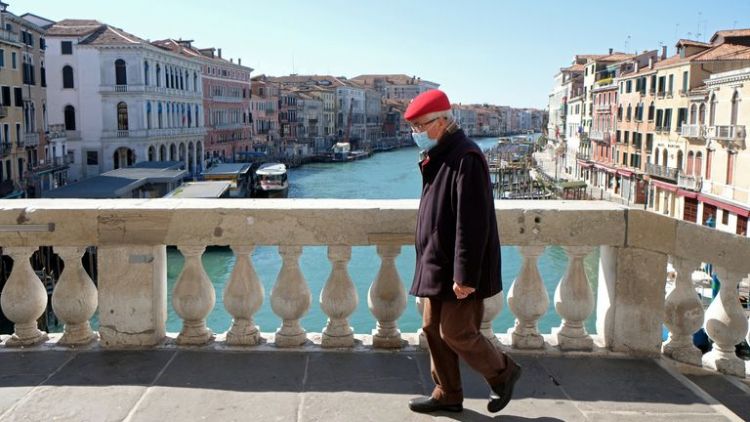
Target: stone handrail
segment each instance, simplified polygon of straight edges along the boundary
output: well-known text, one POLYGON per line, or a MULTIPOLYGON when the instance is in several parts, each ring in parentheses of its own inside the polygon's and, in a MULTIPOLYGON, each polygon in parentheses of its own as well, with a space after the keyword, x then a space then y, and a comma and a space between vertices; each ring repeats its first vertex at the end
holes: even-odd
MULTIPOLYGON (((322 333, 322 347, 353 347, 354 334, 347 320, 360 302, 347 268, 353 246, 376 245, 382 264, 368 292, 368 306, 374 317, 373 347, 400 348, 404 342, 396 322, 407 306, 406 290, 394 264, 402 245, 413 244, 417 200, 257 200, 249 199, 215 200, 188 199, 80 200, 17 199, 0 201, 0 245, 15 264, 0 297, 3 311, 15 325, 15 334, 5 341, 5 347, 37 345, 48 339, 35 323, 46 307, 46 291, 27 259, 40 246, 51 246, 66 264, 54 291, 51 304, 65 327, 59 345, 82 345, 99 338, 102 347, 151 347, 166 339, 166 245, 177 245, 186 262, 174 288, 172 305, 184 324, 175 342, 188 345, 205 345, 215 338, 205 321, 215 304, 216 294, 200 259, 207 245, 229 245, 238 258, 223 293, 225 310, 235 319, 224 340, 231 346, 258 345, 262 336, 252 319, 266 296, 249 257, 255 246, 278 245, 283 264, 270 296, 271 309, 284 321, 272 337, 278 347, 294 347, 307 343, 307 332, 300 322, 314 301, 298 263, 303 246, 326 245, 332 270, 318 300, 329 321, 322 333), (88 246, 97 246, 98 289, 81 266, 80 257, 88 246), (98 336, 88 325, 98 306, 100 326, 98 336)), ((520 271, 512 285, 506 281, 508 305, 517 322, 508 332, 512 348, 534 350, 554 345, 562 350, 593 350, 595 343, 608 350, 638 355, 666 354, 672 358, 744 376, 744 363, 734 355, 734 345, 747 335, 747 320, 741 308, 736 286, 750 271, 750 239, 652 213, 597 201, 496 201, 496 209, 502 244, 518 246, 523 259, 520 271), (554 293, 554 307, 563 322, 548 337, 539 332, 538 321, 547 311, 549 298, 538 269, 537 259, 549 245, 563 246, 570 262, 554 293), (693 290, 690 274, 703 261, 717 266, 722 282, 720 293, 705 313, 693 290), (583 268, 583 258, 596 248, 600 248, 599 283, 594 293, 583 268), (702 323, 715 344, 714 351, 702 357, 690 339, 702 323), (678 272, 675 288, 665 299, 666 267, 670 259, 678 272), (596 334, 588 333, 583 322, 596 311, 596 334), (662 323, 670 329, 670 339, 662 345, 662 323)), ((497 343, 491 324, 504 305, 504 296, 486 298, 482 332, 497 343)))

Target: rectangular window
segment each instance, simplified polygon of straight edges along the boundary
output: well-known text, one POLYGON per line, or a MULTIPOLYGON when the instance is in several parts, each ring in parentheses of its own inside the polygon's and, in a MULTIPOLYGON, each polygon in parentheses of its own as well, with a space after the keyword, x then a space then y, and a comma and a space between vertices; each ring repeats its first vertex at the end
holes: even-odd
POLYGON ((729 223, 729 212, 726 210, 722 210, 722 224, 724 225, 728 225, 729 223))
POLYGON ((672 109, 665 109, 664 112, 664 126, 668 131, 671 127, 671 123, 672 109))
POLYGON ((44 37, 40 37, 40 47, 38 47, 42 50, 45 50, 46 48, 46 39, 44 37))
POLYGON ((61 41, 61 54, 66 55, 72 55, 72 41, 61 41))
POLYGON ((663 127, 663 110, 660 109, 656 111, 656 120, 655 125, 657 128, 662 127, 663 127))
POLYGON ((632 89, 632 81, 630 80, 629 79, 626 83, 626 93, 631 93, 632 89))
POLYGON ((16 52, 13 52, 11 53, 12 69, 17 69, 17 57, 16 52))
POLYGON ((0 49, 0 68, 6 67, 5 66, 5 57, 4 53, 5 53, 4 49, 0 49))
POLYGON ((678 110, 678 114, 677 129, 679 130, 686 121, 687 117, 687 108, 679 108, 678 110))
POLYGON ((97 151, 87 151, 86 154, 86 161, 87 165, 98 165, 98 156, 97 151))
POLYGON ((23 103, 22 88, 18 87, 14 87, 15 106, 19 107, 23 107, 23 103))
POLYGON ((747 234, 748 217, 747 217, 739 215, 737 217, 737 225, 736 234, 742 236, 746 236, 747 234))
POLYGON ((683 93, 685 93, 686 95, 688 88, 688 71, 684 71, 683 73, 682 88, 683 93))
POLYGON ((672 96, 673 90, 674 75, 669 74, 668 94, 672 96))
POLYGON ((11 90, 9 86, 3 86, 2 89, 2 105, 7 107, 12 105, 11 104, 11 90))

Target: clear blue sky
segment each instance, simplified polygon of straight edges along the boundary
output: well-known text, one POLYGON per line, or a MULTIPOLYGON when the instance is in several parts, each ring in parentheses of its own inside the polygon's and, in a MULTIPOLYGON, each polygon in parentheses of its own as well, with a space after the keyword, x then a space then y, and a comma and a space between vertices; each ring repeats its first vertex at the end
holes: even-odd
POLYGON ((42 0, 18 2, 10 0, 10 10, 17 14, 28 11, 55 20, 67 18, 92 18, 108 23, 147 39, 175 38, 194 39, 199 47, 222 47, 224 57, 240 58, 258 74, 316 73, 352 76, 364 73, 401 73, 412 74, 440 83, 453 102, 483 102, 520 107, 545 107, 557 68, 567 65, 576 53, 603 53, 610 47, 624 51, 628 37, 627 51, 659 48, 660 42, 669 45, 670 55, 678 38, 685 37, 708 39, 717 29, 750 28, 750 0, 646 0, 633 0, 621 2, 585 1, 574 2, 518 0, 514 1, 492 0, 479 1, 407 0, 356 1, 332 0, 297 1, 287 0, 246 1, 146 0, 107 1, 99 0, 42 0))

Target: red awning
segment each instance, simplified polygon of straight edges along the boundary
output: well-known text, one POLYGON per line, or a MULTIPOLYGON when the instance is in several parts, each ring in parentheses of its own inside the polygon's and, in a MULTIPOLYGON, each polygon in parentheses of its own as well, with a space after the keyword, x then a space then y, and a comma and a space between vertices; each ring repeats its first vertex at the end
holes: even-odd
POLYGON ((595 168, 606 171, 614 174, 615 170, 609 167, 602 164, 596 163, 594 165, 595 168))
POLYGON ((633 173, 633 172, 627 170, 619 169, 617 170, 617 174, 627 177, 632 177, 633 173))
POLYGON ((702 202, 707 203, 731 212, 741 216, 747 217, 750 216, 750 210, 739 206, 727 203, 719 199, 707 196, 703 194, 699 194, 698 199, 702 202))
POLYGON ((679 188, 675 185, 663 182, 657 181, 652 179, 651 182, 653 185, 665 190, 673 192, 677 192, 679 188))
POLYGON ((593 166, 593 163, 583 162, 585 161, 578 160, 578 164, 582 167, 587 168, 589 168, 593 166))

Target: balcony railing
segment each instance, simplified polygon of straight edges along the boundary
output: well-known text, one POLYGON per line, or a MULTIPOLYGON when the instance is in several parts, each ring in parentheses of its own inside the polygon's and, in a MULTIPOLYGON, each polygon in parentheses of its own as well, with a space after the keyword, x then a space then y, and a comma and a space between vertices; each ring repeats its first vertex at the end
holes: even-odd
POLYGON ((101 85, 99 88, 100 93, 105 94, 116 94, 129 93, 140 94, 147 93, 158 94, 188 98, 202 98, 202 91, 186 90, 182 90, 151 85, 137 84, 130 84, 128 85, 101 85))
POLYGON ((720 184, 706 179, 702 184, 702 192, 710 194, 734 201, 750 207, 750 189, 740 187, 733 185, 720 184))
POLYGON ((31 132, 33 133, 28 133, 24 134, 24 146, 31 147, 40 145, 39 144, 39 133, 35 132, 31 132))
POLYGON ((178 128, 156 129, 115 130, 109 130, 103 131, 103 138, 163 138, 185 136, 205 135, 206 131, 206 127, 193 127, 191 128, 178 128))
POLYGON ((677 183, 679 187, 688 190, 695 191, 697 192, 701 190, 702 184, 702 180, 703 180, 701 176, 685 175, 679 172, 677 183))
MULTIPOLYGON (((266 341, 278 347, 301 347, 309 344, 348 349, 357 345, 348 318, 361 305, 349 268, 353 247, 374 246, 380 258, 380 270, 372 278, 367 301, 373 332, 366 344, 375 348, 398 349, 408 340, 425 348, 424 339, 399 331, 398 321, 407 308, 407 293, 395 263, 404 245, 412 245, 418 204, 415 200, 378 201, 364 200, 271 200, 262 202, 238 200, 79 200, 69 206, 53 200, 5 200, 0 208, 2 252, 14 261, 0 305, 16 331, 2 346, 30 349, 47 341, 47 334, 37 329, 37 319, 47 310, 47 291, 31 266, 30 256, 41 246, 51 246, 66 264, 53 293, 55 314, 64 325, 63 336, 52 336, 57 348, 75 348, 98 341, 100 348, 148 348, 173 337, 177 347, 206 345, 212 342, 245 348, 266 341), (216 292, 201 259, 207 246, 230 245, 236 259, 223 294, 223 307, 234 322, 226 333, 216 337, 206 319, 216 305, 216 292), (320 295, 320 309, 329 319, 321 334, 309 333, 302 322, 313 303, 311 289, 298 263, 304 247, 325 246, 332 270, 320 295), (268 297, 250 259, 256 246, 277 246, 283 264, 268 297), (185 261, 169 302, 183 326, 179 334, 166 334, 167 296, 166 245, 176 245, 185 261), (96 247, 97 285, 93 283, 81 264, 85 246, 96 247), (278 327, 254 325, 255 313, 273 312, 282 322, 274 334, 267 334, 278 327), (89 324, 95 313, 99 323, 98 337, 89 324)), ((643 210, 631 209, 605 202, 565 201, 497 201, 496 210, 503 245, 517 245, 522 267, 507 291, 509 309, 516 321, 509 331, 509 345, 516 349, 576 351, 577 355, 592 352, 595 340, 602 349, 633 355, 657 356, 662 353, 680 361, 744 377, 746 364, 734 355, 734 346, 747 335, 747 318, 742 311, 737 286, 750 269, 750 240, 643 210), (559 246, 566 252, 569 268, 558 284, 554 307, 550 307, 550 295, 540 277, 539 258, 548 246, 559 246), (706 312, 694 291, 690 274, 701 261, 713 263, 723 283, 714 303, 706 312), (692 344, 692 334, 703 326, 714 343, 714 351, 703 356, 692 344), (592 288, 582 259, 598 248, 599 276, 596 288, 592 288), (539 320, 546 312, 556 312, 562 322, 551 334, 540 332, 539 320), (671 261, 678 274, 673 292, 664 298, 667 262, 671 261), (584 322, 595 313, 595 332, 588 332, 584 322), (670 330, 669 340, 662 345, 662 325, 670 330)), ((506 302, 503 293, 485 299, 481 333, 498 346, 501 339, 493 332, 493 323, 506 302)), ((408 308, 415 318, 421 305, 408 308)))
POLYGON ((649 175, 657 177, 668 180, 673 182, 677 182, 678 177, 679 169, 659 165, 651 164, 647 164, 646 170, 649 175))
POLYGON ((12 148, 13 144, 9 142, 4 142, 0 143, 0 157, 6 158, 12 151, 12 148))
POLYGON ((14 43, 18 43, 19 42, 19 38, 18 34, 4 29, 0 29, 0 39, 10 42, 14 43))
POLYGON ((706 126, 701 124, 683 124, 681 128, 681 136, 688 138, 699 139, 705 139, 706 133, 706 126))
POLYGON ((738 148, 745 149, 746 130, 744 125, 715 125, 711 134, 718 141, 732 145, 738 148))

